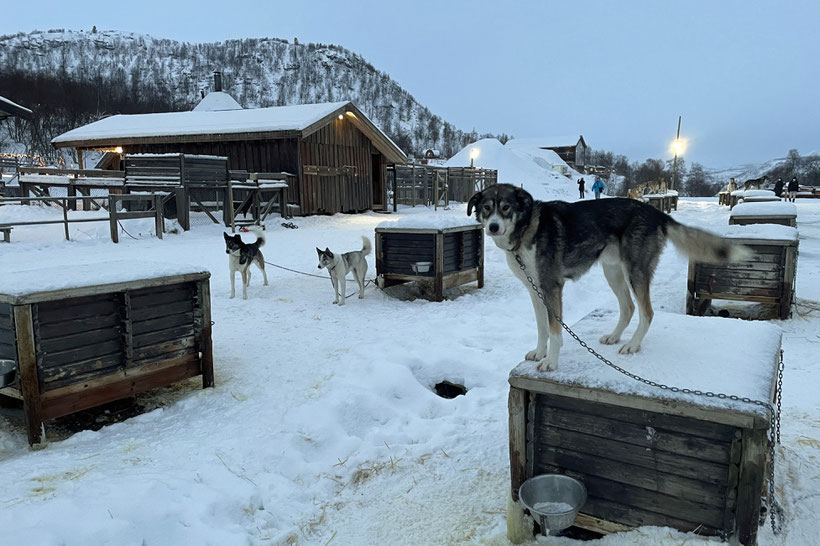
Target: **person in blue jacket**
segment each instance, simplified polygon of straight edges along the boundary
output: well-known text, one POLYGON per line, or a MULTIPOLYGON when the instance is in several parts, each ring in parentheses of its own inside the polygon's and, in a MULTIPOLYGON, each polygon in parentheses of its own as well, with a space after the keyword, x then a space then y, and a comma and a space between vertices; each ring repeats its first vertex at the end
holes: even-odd
POLYGON ((599 199, 600 198, 600 194, 604 191, 605 187, 599 176, 595 181, 592 187, 592 189, 595 195, 595 199, 599 199))

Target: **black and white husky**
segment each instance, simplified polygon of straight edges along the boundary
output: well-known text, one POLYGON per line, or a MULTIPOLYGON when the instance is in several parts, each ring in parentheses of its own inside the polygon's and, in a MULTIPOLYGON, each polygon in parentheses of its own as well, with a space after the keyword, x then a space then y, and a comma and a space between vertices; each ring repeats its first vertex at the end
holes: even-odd
POLYGON ((363 236, 363 248, 359 251, 353 251, 342 254, 333 253, 327 248, 323 250, 316 248, 319 262, 318 269, 327 268, 334 288, 334 304, 345 305, 346 274, 352 272, 355 279, 359 286, 359 299, 364 298, 365 278, 367 270, 367 263, 365 258, 371 251, 371 244, 368 238, 363 236))
POLYGON ((226 245, 226 252, 229 256, 229 267, 231 282, 231 298, 235 298, 235 273, 240 271, 242 279, 243 299, 247 299, 247 288, 250 283, 251 275, 250 266, 253 262, 262 272, 264 280, 264 285, 268 285, 265 269, 264 257, 259 249, 265 244, 265 238, 262 230, 255 226, 248 229, 258 237, 254 243, 244 243, 239 234, 231 235, 223 233, 226 245))
POLYGON ((619 349, 621 354, 638 353, 653 317, 650 295, 650 281, 668 238, 681 251, 699 261, 717 263, 739 261, 748 257, 748 248, 704 231, 685 226, 647 204, 633 199, 615 198, 568 203, 561 201, 540 202, 523 189, 507 184, 497 184, 473 195, 468 203, 467 215, 475 209, 476 219, 481 222, 498 247, 504 249, 509 267, 528 289, 535 312, 538 331, 537 347, 526 355, 525 359, 539 362, 538 369, 544 371, 556 369, 562 340, 562 288, 567 279, 577 279, 599 260, 602 265, 606 280, 618 299, 620 311, 619 321, 612 332, 599 338, 602 344, 616 344, 633 316, 635 307, 630 295, 630 287, 636 298, 639 312, 639 324, 631 339, 619 349), (527 279, 528 274, 544 297, 547 307, 527 279), (523 271, 516 257, 525 265, 523 271))

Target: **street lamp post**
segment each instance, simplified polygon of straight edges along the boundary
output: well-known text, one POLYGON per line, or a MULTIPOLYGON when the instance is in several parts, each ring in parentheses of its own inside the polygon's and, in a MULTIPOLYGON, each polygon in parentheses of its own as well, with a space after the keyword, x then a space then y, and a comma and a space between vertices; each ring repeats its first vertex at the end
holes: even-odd
POLYGON ((478 148, 471 148, 470 153, 470 157, 471 163, 470 167, 474 169, 474 159, 479 155, 479 151, 478 148))
POLYGON ((680 139, 680 134, 681 116, 679 116, 678 124, 677 129, 676 138, 673 144, 674 153, 673 168, 673 180, 671 190, 676 190, 677 182, 677 158, 679 153, 682 153, 683 149, 683 144, 680 139))

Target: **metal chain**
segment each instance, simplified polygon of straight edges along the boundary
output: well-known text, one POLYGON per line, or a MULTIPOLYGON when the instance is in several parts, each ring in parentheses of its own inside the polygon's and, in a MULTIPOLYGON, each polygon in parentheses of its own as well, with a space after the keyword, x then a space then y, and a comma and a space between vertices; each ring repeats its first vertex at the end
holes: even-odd
MULTIPOLYGON (((574 332, 559 316, 555 317, 567 333, 592 355, 609 367, 632 379, 650 386, 671 392, 743 402, 765 408, 769 417, 768 446, 770 462, 768 497, 770 519, 773 532, 778 535, 782 526, 782 509, 777 502, 774 496, 774 477, 775 443, 780 443, 780 421, 782 377, 784 367, 783 354, 781 349, 780 354, 776 392, 777 411, 772 403, 734 395, 672 386, 650 380, 629 371, 617 365, 593 349, 574 332)), ((545 296, 528 273, 520 256, 516 251, 515 258, 530 285, 549 312, 549 305, 545 296)))

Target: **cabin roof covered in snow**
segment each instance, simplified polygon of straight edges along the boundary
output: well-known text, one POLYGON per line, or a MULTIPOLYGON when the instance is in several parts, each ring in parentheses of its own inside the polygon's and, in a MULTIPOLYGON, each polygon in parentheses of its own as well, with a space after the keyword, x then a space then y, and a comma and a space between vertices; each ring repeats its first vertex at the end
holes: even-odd
POLYGON ((376 148, 394 163, 406 163, 406 155, 390 138, 370 121, 351 101, 271 107, 267 108, 210 111, 212 110, 124 115, 120 114, 111 116, 66 132, 52 139, 54 147, 103 148, 135 144, 202 142, 277 138, 305 138, 322 128, 340 115, 349 120, 371 140, 376 148))
POLYGON ((2 120, 12 116, 16 116, 25 119, 30 119, 33 113, 30 109, 24 107, 0 95, 0 120, 2 120))
MULTIPOLYGON (((767 402, 771 401, 775 384, 782 330, 772 323, 715 317, 703 317, 657 312, 639 353, 632 355, 619 355, 620 344, 608 345, 590 342, 594 349, 614 363, 632 373, 657 383, 676 387, 737 396, 767 402)), ((651 386, 631 378, 604 364, 572 340, 565 337, 556 371, 538 372, 536 362, 524 361, 510 372, 510 383, 516 386, 542 388, 551 393, 612 403, 617 399, 636 407, 657 402, 663 405, 665 413, 702 418, 716 422, 758 428, 768 425, 767 410, 761 406, 736 400, 687 394, 651 386)), ((615 311, 594 311, 571 327, 584 340, 596 340, 602 332, 608 332, 618 320, 615 311)), ((638 323, 634 320, 622 339, 628 340, 638 323)))

